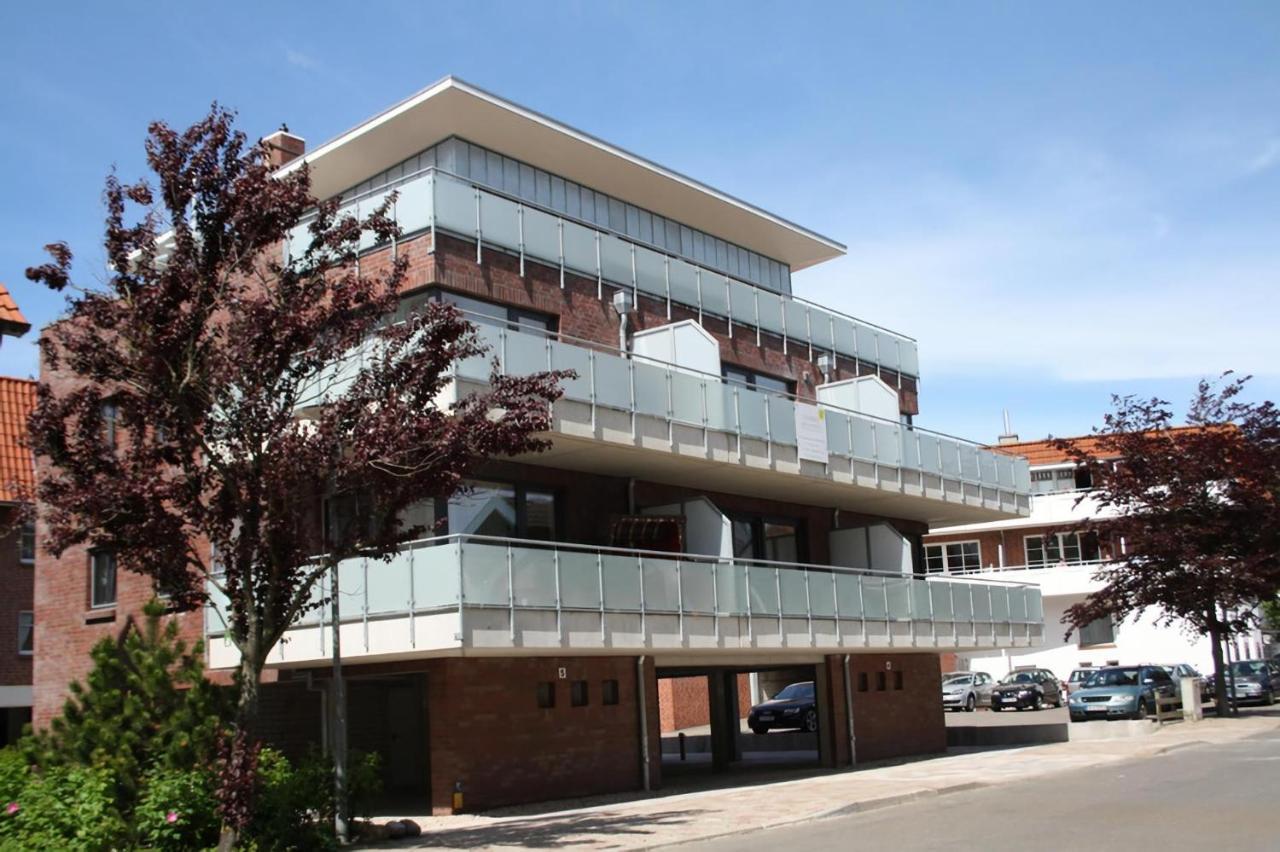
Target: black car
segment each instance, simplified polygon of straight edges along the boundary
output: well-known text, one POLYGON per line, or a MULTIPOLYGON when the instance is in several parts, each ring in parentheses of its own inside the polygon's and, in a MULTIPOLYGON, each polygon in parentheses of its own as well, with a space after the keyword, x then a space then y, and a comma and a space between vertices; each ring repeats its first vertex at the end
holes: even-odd
POLYGON ((789 729, 816 732, 818 728, 814 681, 792 683, 780 691, 771 699, 760 704, 753 706, 748 716, 748 725, 755 734, 764 734, 773 729, 789 729))
POLYGON ((1061 683, 1052 672, 1044 669, 1031 668, 1016 670, 1005 676, 993 690, 991 696, 991 707, 995 712, 1010 708, 1017 709, 1031 708, 1039 710, 1049 705, 1060 707, 1064 704, 1061 683))

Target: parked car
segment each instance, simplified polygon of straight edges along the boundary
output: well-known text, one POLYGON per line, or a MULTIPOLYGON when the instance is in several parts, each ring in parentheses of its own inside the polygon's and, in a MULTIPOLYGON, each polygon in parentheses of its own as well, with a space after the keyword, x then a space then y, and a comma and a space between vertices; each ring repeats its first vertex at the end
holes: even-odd
POLYGON ((748 725, 755 734, 765 734, 774 729, 797 729, 815 733, 818 729, 814 681, 792 683, 776 694, 773 698, 752 707, 748 716, 748 725))
POLYGON ((1168 670, 1164 666, 1150 665, 1134 666, 1111 666, 1100 668, 1084 683, 1083 687, 1069 697, 1069 714, 1072 722, 1081 722, 1093 719, 1109 719, 1122 718, 1143 719, 1156 711, 1156 696, 1177 698, 1177 688, 1168 670))
POLYGON ((1266 660, 1246 660, 1233 662, 1230 666, 1227 687, 1230 697, 1239 703, 1249 703, 1256 702, 1268 706, 1273 705, 1280 690, 1280 663, 1266 660), (1234 676, 1234 691, 1232 691, 1231 676, 1234 676))
POLYGON ((1008 708, 1021 709, 1029 707, 1038 710, 1048 705, 1060 707, 1064 701, 1060 682, 1052 672, 1045 669, 1035 668, 1015 670, 1006 676, 992 689, 991 706, 993 710, 1000 711, 1008 708))
POLYGON ((1098 671, 1098 668, 1094 666, 1075 668, 1070 674, 1066 684, 1066 689, 1068 696, 1082 687, 1085 681, 1098 671))
POLYGON ((1175 682, 1181 696, 1181 689, 1180 685, 1182 678, 1191 677, 1200 679, 1200 699, 1202 704, 1213 699, 1213 682, 1211 678, 1207 678, 1202 675, 1191 665, 1183 663, 1164 667, 1169 671, 1175 682))
POLYGON ((992 689, 995 681, 989 674, 982 672, 954 672, 943 676, 942 683, 942 700, 944 709, 972 712, 979 706, 990 706, 992 689))

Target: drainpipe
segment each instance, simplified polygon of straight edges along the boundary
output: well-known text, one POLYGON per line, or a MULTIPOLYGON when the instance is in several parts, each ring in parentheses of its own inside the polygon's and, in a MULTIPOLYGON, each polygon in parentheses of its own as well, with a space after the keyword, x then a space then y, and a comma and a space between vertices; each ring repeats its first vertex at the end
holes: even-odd
POLYGON ((645 676, 644 665, 647 657, 643 655, 637 658, 637 687, 639 708, 640 734, 642 757, 643 790, 651 791, 650 764, 649 743, 647 725, 647 703, 645 687, 645 676))
POLYGON ((315 683, 312 671, 308 670, 305 674, 306 690, 317 693, 320 697, 321 711, 320 715, 322 754, 327 756, 331 753, 329 737, 329 696, 326 687, 315 683))
POLYGON ((850 655, 846 653, 843 657, 844 691, 850 753, 848 762, 851 767, 856 766, 856 746, 852 698, 852 692, 850 668, 850 655))
POLYGON ((629 315, 635 307, 632 294, 625 290, 619 290, 613 295, 612 304, 615 310, 619 315, 619 352, 625 358, 628 353, 628 335, 629 315))

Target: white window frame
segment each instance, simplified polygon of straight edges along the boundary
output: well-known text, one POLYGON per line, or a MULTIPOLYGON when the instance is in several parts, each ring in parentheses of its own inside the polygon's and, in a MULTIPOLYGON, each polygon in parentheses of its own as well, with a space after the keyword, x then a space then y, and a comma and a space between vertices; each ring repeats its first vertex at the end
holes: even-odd
POLYGON ((925 568, 926 574, 952 574, 978 570, 982 569, 981 546, 980 540, 967 540, 925 543, 925 568), (964 545, 973 545, 977 551, 977 560, 976 565, 969 567, 964 564, 963 549, 959 564, 953 564, 948 551, 948 547, 959 546, 963 548, 964 545), (930 548, 939 548, 942 560, 942 570, 934 570, 930 565, 930 548))
POLYGON ((17 647, 19 656, 32 656, 34 653, 34 628, 35 624, 33 611, 18 611, 18 642, 17 647), (24 639, 28 636, 30 637, 31 647, 28 651, 23 649, 24 639))
POLYGON ((117 605, 118 597, 118 567, 114 553, 105 550, 90 552, 89 571, 89 600, 91 609, 109 609, 117 605), (97 561, 99 557, 109 557, 111 561, 113 598, 109 601, 96 601, 96 593, 97 585, 96 581, 97 561))
POLYGON ((1078 532, 1060 532, 1049 534, 1043 533, 1023 536, 1023 550, 1025 564, 1029 567, 1051 567, 1060 564, 1066 564, 1070 565, 1083 563, 1083 542, 1078 532), (1030 554, 1030 543, 1032 539, 1041 541, 1039 548, 1042 554, 1042 561, 1033 561, 1030 554), (1051 539, 1056 540, 1058 559, 1050 559, 1049 551, 1045 544, 1051 539), (1074 539, 1075 558, 1069 558, 1066 554, 1069 549, 1066 542, 1070 539, 1074 539))
POLYGON ((36 531, 34 521, 26 521, 20 526, 18 536, 18 553, 19 562, 24 565, 33 565, 35 561, 36 543, 36 531))

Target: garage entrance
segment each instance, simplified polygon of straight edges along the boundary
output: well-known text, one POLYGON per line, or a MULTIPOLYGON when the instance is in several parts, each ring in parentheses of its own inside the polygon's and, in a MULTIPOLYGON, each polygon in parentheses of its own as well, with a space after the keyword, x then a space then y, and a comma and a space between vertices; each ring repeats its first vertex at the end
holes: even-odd
POLYGON ((809 664, 788 666, 702 667, 665 667, 657 670, 663 776, 682 773, 715 772, 778 766, 814 767, 823 764, 824 748, 824 729, 827 686, 822 667, 809 664))

